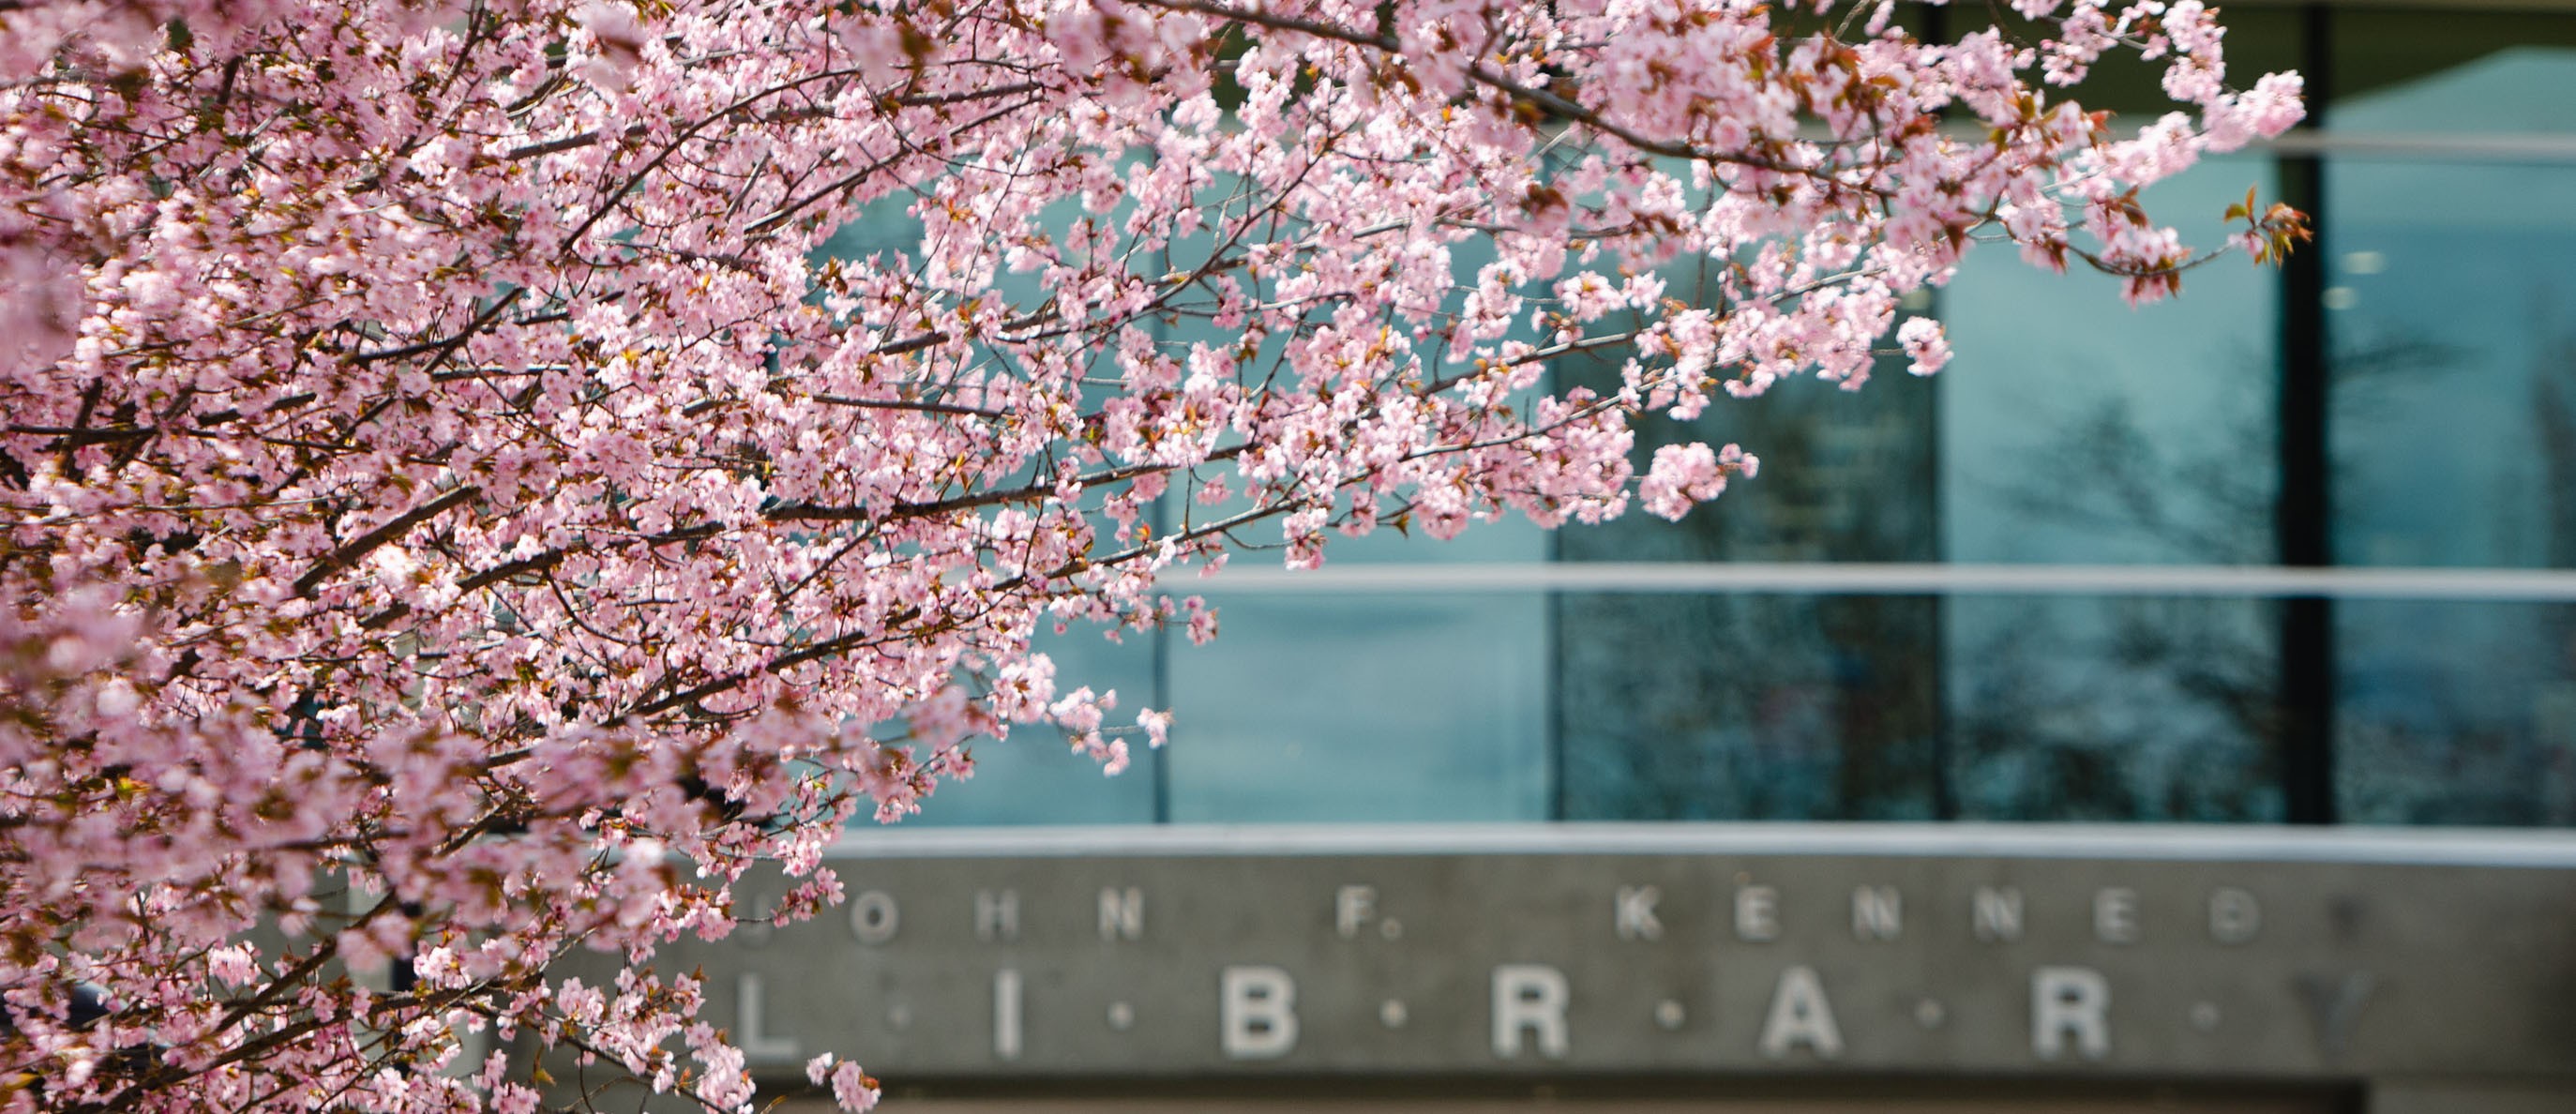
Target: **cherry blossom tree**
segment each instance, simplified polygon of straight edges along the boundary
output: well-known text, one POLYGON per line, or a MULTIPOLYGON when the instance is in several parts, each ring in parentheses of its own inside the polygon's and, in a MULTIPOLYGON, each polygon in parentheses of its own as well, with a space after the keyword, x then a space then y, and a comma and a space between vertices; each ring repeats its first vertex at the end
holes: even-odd
MULTIPOLYGON (((0 1107, 10 1111, 533 1110, 533 1060, 463 1055, 469 1037, 582 1058, 719 1109, 749 1100, 743 1057, 697 1017, 702 987, 649 966, 656 944, 740 923, 731 883, 760 862, 800 877, 782 921, 839 899, 820 852, 860 812, 891 821, 971 764, 965 741, 1044 728, 1115 769, 1169 721, 1057 676, 1031 637, 1065 624, 1214 634, 1214 615, 1157 587, 1252 547, 1313 567, 1331 536, 1388 527, 1444 537, 1508 512, 1551 526, 1645 509, 1676 517, 1756 467, 1736 446, 1671 446, 1632 468, 1631 418, 1698 411, 1809 374, 1855 388, 1891 344, 1928 375, 1948 357, 1937 326, 1896 312, 1973 249, 2105 270, 2146 301, 2212 254, 2273 258, 2301 234, 2297 214, 2247 198, 2199 254, 2138 207, 2138 188, 2296 121, 2296 76, 2228 83, 2219 27, 2199 1, 2014 0, 2043 38, 1978 27, 1945 46, 1911 38, 1885 5, 1776 12, 1743 0, 4 0, 0 8, 0 1107), (2139 122, 2084 111, 2063 89, 2115 51, 2160 65, 2173 113, 2139 122), (861 256, 825 246, 867 213, 918 221, 902 250, 861 256), (1615 393, 1550 388, 1550 363, 1581 352, 1625 361, 1615 393), (1709 260, 1713 285, 1684 301, 1654 276, 1676 256, 1709 260), (584 948, 624 958, 609 986, 547 973, 584 948)), ((853 1111, 876 1096, 856 1065, 825 1058, 811 1074, 853 1111)))

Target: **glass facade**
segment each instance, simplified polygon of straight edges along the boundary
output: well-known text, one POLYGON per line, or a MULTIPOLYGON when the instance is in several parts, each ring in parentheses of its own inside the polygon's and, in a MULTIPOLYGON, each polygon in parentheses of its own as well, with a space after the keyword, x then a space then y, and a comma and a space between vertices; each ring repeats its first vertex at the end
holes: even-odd
MULTIPOLYGON (((1944 320, 1958 355, 1945 373, 1918 381, 1890 363, 1859 393, 1795 382, 1753 401, 1720 401, 1690 430, 1656 418, 1640 426, 1639 462, 1671 440, 1735 441, 1764 458, 1763 474, 1677 524, 1642 515, 1548 535, 1519 522, 1485 526, 1448 545, 1375 536, 1331 550, 1333 566, 1403 563, 1408 589, 1357 591, 1327 575, 1206 591, 1224 617, 1218 642, 1072 633, 1055 646, 1063 676, 1177 713, 1170 746, 1103 786, 1096 765, 1034 735, 977 746, 978 777, 938 792, 915 823, 1896 819, 2576 825, 2576 582, 2520 574, 2576 568, 2576 113, 2576 15, 2279 6, 2229 11, 2232 71, 2297 68, 2309 75, 2313 124, 2269 150, 2211 161, 2148 193, 2151 209, 2215 242, 2217 213, 2252 185, 2316 215, 2318 241, 2277 271, 2225 260, 2190 274, 2182 298, 2132 311, 2106 276, 2044 276, 2000 250, 1977 251, 1923 312, 1944 320), (2321 579, 2282 589, 2261 574, 2313 563, 2394 574, 2362 592, 2321 579), (1500 565, 1521 579, 1444 586, 1440 569, 1500 565), (1627 570, 1709 569, 1688 587, 1627 570), (1782 568, 1813 573, 1797 586, 1762 579, 1782 568)), ((2106 71, 2096 101, 2115 110, 2150 107, 2146 78, 2106 71)))
MULTIPOLYGON (((2476 569, 2576 568, 2576 287, 2563 262, 2576 256, 2576 158, 2565 149, 2576 124, 2576 15, 2457 13, 2434 17, 2360 10, 2335 13, 2329 38, 2338 82, 2323 121, 2327 141, 2319 177, 2326 216, 2320 282, 2333 477, 2332 544, 2337 561, 2359 566, 2476 569)), ((2363 822, 2576 826, 2576 612, 2551 600, 2340 600, 2333 611, 2335 794, 2345 819, 2363 822)))

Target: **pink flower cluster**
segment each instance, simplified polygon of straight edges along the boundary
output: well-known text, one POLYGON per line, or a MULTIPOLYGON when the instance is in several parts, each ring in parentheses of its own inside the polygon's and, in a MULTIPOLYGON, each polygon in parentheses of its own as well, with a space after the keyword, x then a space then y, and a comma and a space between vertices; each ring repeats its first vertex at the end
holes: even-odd
MULTIPOLYGON (((1894 338, 1919 374, 1948 359, 1936 326, 1896 312, 1982 239, 2008 239, 2043 267, 2088 260, 2152 298, 2201 257, 2137 208, 2137 188, 2298 119, 2295 76, 2227 87, 2218 29, 2195 1, 2018 5, 2061 31, 2031 44, 1991 31, 1924 45, 1879 19, 1778 22, 1754 0, 996 0, 935 4, 785 0, 32 0, 0 6, 0 1000, 0 1110, 532 1110, 544 1081, 527 1061, 460 1062, 466 1034, 499 1035, 729 1109, 751 1099, 742 1054, 701 1022, 695 981, 649 967, 660 943, 808 915, 839 898, 820 851, 855 816, 895 819, 972 765, 968 743, 1042 726, 1113 767, 1174 724, 1058 677, 1032 637, 1077 623, 1215 634, 1214 612, 1158 588, 1171 569, 1216 570, 1234 545, 1276 544, 1295 567, 1321 564, 1331 538, 1389 526, 1443 537, 1507 513, 1552 526, 1646 509, 1677 517, 1756 465, 1735 446, 1662 448, 1640 476, 1630 423, 1651 412, 1683 419, 1797 376, 1857 387, 1894 338), (2163 60, 2178 112, 2127 137, 2053 90, 2114 49, 2163 60), (739 908, 733 884, 755 863, 780 863, 803 883, 774 911, 739 908), (612 986, 550 977, 553 962, 586 947, 630 962, 612 986), (841 250, 835 235, 892 219, 907 231, 880 255, 841 250), (1589 390, 1552 374, 1580 358, 1612 369, 1589 390), (1705 262, 1697 289, 1667 282, 1676 258, 1705 262)), ((817 1062, 811 1081, 857 1112, 878 1093, 854 1064, 817 1062)), ((2248 207, 2242 243, 2285 246, 2297 215, 2248 207)))

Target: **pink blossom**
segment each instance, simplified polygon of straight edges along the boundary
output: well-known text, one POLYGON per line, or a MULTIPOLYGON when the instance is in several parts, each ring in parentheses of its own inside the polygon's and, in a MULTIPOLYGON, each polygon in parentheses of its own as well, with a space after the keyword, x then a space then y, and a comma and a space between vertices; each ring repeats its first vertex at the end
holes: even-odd
MULTIPOLYGON (((1163 590, 1183 570, 1217 576, 1235 555, 1311 569, 1343 538, 1391 529, 1442 539, 1511 515, 1549 527, 1646 510, 1674 518, 1757 470, 1738 447, 1667 446, 1637 475, 1637 416, 1682 419, 1818 376, 1858 389, 1892 330, 1919 375, 1948 359, 1937 326, 1897 318, 1898 293, 1941 285, 1981 242, 2118 274, 2132 298, 2163 297, 2206 251, 2138 206, 2138 189, 2299 119, 2295 74, 2231 88, 2219 27, 2198 4, 2015 1, 2050 30, 2036 43, 1970 25, 1954 44, 1917 43, 1884 10, 1783 38, 1760 5, 1699 0, 1572 4, 1331 4, 1068 0, 1040 6, 594 0, 49 0, 0 17, 0 538, 0 922, 27 928, 34 960, 0 980, 0 1054, 44 1075, 12 1103, 149 1112, 349 1104, 393 1114, 535 1110, 540 1095, 504 1058, 446 1073, 466 1023, 724 1108, 752 1098, 743 1056, 700 1018, 704 988, 641 966, 670 941, 733 932, 744 872, 766 862, 794 878, 770 918, 798 920, 840 899, 821 853, 858 816, 897 820, 972 771, 975 741, 1042 730, 1114 771, 1171 730, 1167 709, 1111 725, 1112 703, 1032 646, 1042 631, 1218 635, 1216 611, 1163 590), (2122 139, 2060 86, 2119 52, 2157 56, 2176 111, 2122 139), (902 238, 863 258, 839 234, 900 212, 902 238), (552 974, 584 948, 631 963, 608 983, 552 974), (61 1017, 75 987, 96 988, 108 1016, 76 1031, 61 1017), (408 992, 339 977, 407 960, 420 978, 408 992), (283 1031, 228 1007, 256 997, 311 1023, 283 1031), (1617 381, 1569 388, 1562 368, 1598 358, 1617 381)), ((2298 238, 2296 215, 2265 209, 2224 230, 2263 260, 2298 238)), ((878 1089, 847 1060, 815 1060, 808 1080, 861 1111, 878 1089)))
POLYGON ((1173 718, 1169 712, 1141 708, 1136 717, 1137 726, 1146 732, 1151 746, 1159 748, 1167 741, 1168 734, 1173 718))
POLYGON ((1926 376, 1937 373, 1950 361, 1951 352, 1940 324, 1935 320, 1917 317, 1908 320, 1898 328, 1898 338, 1909 359, 1908 371, 1913 375, 1926 376))
POLYGON ((1758 466, 1758 460, 1743 453, 1739 446, 1729 445, 1716 452, 1703 443, 1664 446, 1657 449, 1648 474, 1639 484, 1639 498, 1649 512, 1676 521, 1695 504, 1712 500, 1725 490, 1729 475, 1751 476, 1758 466))
POLYGON ((626 92, 632 85, 631 76, 642 61, 644 50, 650 39, 639 12, 626 0, 591 0, 578 11, 577 22, 591 36, 595 53, 582 70, 584 77, 605 92, 626 92))
POLYGON ((858 1064, 853 1062, 841 1064, 832 1071, 831 1082, 834 1099, 846 1114, 866 1114, 876 1106, 880 1097, 880 1091, 876 1081, 862 1072, 858 1064))

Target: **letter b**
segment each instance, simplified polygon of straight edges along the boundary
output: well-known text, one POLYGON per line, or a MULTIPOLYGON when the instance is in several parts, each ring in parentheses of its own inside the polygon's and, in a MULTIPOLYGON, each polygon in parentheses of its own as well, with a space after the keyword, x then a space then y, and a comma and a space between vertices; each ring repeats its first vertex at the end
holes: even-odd
POLYGON ((1220 1016, 1221 1051, 1230 1059, 1269 1059, 1284 1056, 1293 1050, 1298 1035, 1293 979, 1286 971, 1270 966, 1227 966, 1221 973, 1220 1016))

